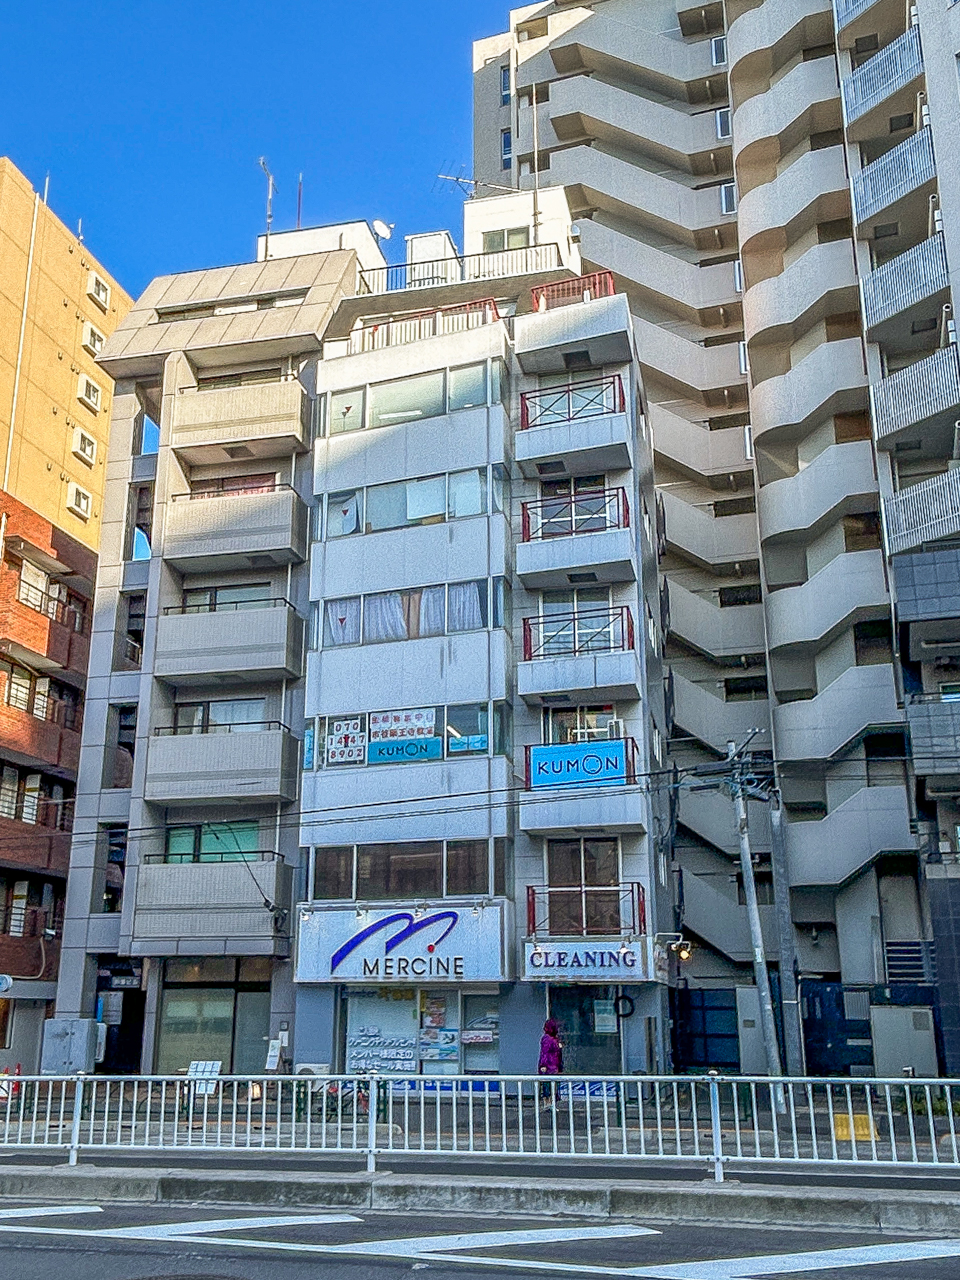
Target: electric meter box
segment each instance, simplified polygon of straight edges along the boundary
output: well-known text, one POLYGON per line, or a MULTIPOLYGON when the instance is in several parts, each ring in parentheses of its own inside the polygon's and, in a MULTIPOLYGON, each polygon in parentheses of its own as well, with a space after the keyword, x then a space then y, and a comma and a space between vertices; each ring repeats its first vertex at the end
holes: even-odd
POLYGON ((92 1073, 95 1065, 98 1039, 98 1023, 92 1018, 54 1018, 45 1021, 41 1060, 41 1073, 48 1075, 72 1075, 80 1073, 92 1073))

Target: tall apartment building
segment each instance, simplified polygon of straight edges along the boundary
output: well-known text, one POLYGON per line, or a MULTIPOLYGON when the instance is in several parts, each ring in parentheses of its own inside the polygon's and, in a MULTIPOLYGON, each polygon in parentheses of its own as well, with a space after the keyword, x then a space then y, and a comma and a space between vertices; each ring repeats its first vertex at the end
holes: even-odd
POLYGON ((38 1067, 42 1026, 55 994, 86 673, 92 592, 100 532, 112 383, 95 363, 98 352, 131 301, 8 159, 0 157, 0 628, 0 971, 14 978, 12 990, 0 1000, 0 1069, 33 1071, 38 1067))
MULTIPOLYGON (((782 981, 785 1023, 802 1013, 807 1068, 813 1072, 928 1070, 960 1063, 956 913, 958 721, 952 705, 958 651, 956 437, 960 393, 948 263, 960 252, 955 207, 960 9, 937 0, 742 0, 692 5, 681 0, 556 1, 513 11, 509 31, 475 46, 475 174, 480 187, 564 188, 580 233, 583 270, 609 270, 631 304, 663 521, 672 759, 682 768, 713 759, 755 727, 775 766, 781 804, 749 806, 766 949, 782 981)), ((674 867, 681 924, 699 943, 674 1005, 676 1060, 682 1066, 760 1067, 748 932, 729 799, 677 789, 674 867)))
POLYGON ((86 717, 62 970, 48 1062, 62 1061, 73 1019, 108 1023, 102 1069, 175 1071, 204 1058, 238 1073, 263 1070, 268 1038, 280 1041, 284 1061, 408 1074, 534 1070, 541 1022, 550 1012, 565 1022, 570 1068, 604 1072, 665 1066, 673 911, 667 892, 669 806, 646 783, 664 770, 664 706, 650 443, 637 411, 639 371, 629 308, 607 273, 582 275, 564 192, 510 195, 468 204, 462 255, 446 232, 408 237, 406 263, 388 267, 366 223, 272 235, 254 264, 157 279, 138 302, 101 357, 117 383, 91 676, 97 687, 86 717), (148 418, 160 429, 156 456, 138 448, 148 418), (110 912, 100 908, 111 875, 123 877, 110 912))

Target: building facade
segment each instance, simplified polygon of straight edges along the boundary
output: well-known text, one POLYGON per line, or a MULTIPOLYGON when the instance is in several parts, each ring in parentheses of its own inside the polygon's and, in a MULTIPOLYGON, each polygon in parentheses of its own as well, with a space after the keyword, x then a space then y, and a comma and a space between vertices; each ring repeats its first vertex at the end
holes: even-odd
POLYGON ((53 1011, 84 700, 97 546, 100 535, 112 383, 95 360, 131 300, 7 158, 0 158, 0 495, 0 907, 0 971, 14 979, 12 988, 0 1001, 0 1070, 37 1070, 44 1018, 53 1011))
MULTIPOLYGON (((667 546, 661 565, 669 603, 668 658, 673 758, 681 769, 713 759, 756 727, 774 765, 780 803, 749 805, 766 952, 782 988, 784 1029, 802 1015, 805 1059, 786 1043, 788 1065, 817 1072, 957 1069, 957 960, 954 907, 956 727, 951 711, 954 626, 956 359, 949 265, 958 233, 952 222, 960 14, 932 0, 906 6, 875 0, 737 0, 697 6, 665 0, 532 5, 512 12, 510 30, 475 46, 475 175, 481 184, 566 189, 579 230, 585 270, 611 270, 632 309, 667 546)), ((698 944, 676 999, 675 1050, 679 1066, 758 1066, 750 948, 729 799, 680 787, 673 866, 682 925, 698 944)))

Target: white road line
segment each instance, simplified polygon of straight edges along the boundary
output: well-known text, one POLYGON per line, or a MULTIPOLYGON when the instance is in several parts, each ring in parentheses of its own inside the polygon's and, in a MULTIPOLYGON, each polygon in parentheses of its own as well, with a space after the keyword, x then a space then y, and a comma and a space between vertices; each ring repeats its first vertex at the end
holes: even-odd
POLYGON ((55 1216, 80 1214, 99 1213, 103 1212, 102 1207, 85 1205, 79 1206, 24 1207, 0 1209, 0 1219, 13 1219, 46 1216, 55 1216))
POLYGON ((769 1256, 744 1257, 694 1263, 636 1268, 620 1274, 652 1280, 756 1280, 761 1277, 836 1269, 840 1270, 865 1266, 960 1257, 960 1241, 931 1241, 855 1247, 769 1256))
MULTIPOLYGON (((553 1228, 400 1238, 362 1242, 364 1252, 375 1252, 384 1256, 420 1256, 441 1251, 512 1247, 518 1245, 612 1239, 661 1234, 653 1229, 633 1226, 614 1226, 610 1227, 553 1228)), ((331 1247, 345 1253, 356 1250, 356 1244, 345 1244, 331 1247)))
POLYGON ((167 1239, 187 1235, 199 1235, 205 1233, 291 1226, 357 1223, 363 1220, 351 1214, 314 1214, 297 1216, 292 1215, 214 1219, 84 1231, 97 1237, 118 1238, 167 1239))

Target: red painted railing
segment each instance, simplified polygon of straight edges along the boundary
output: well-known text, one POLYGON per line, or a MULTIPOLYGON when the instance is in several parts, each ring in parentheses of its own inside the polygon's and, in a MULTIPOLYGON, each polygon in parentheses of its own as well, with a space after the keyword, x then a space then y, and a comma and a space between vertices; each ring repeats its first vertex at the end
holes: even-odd
POLYGON ((601 652, 628 651, 634 649, 634 627, 632 613, 626 605, 611 608, 597 607, 570 612, 523 618, 523 656, 526 661, 601 652))
POLYGON ((630 523, 627 495, 623 488, 583 490, 570 495, 560 495, 522 504, 522 542, 615 529, 627 529, 630 523))
POLYGON ((642 884, 634 882, 607 886, 577 885, 558 887, 527 885, 527 938, 637 937, 646 934, 645 890, 642 884))
POLYGON ((544 311, 558 307, 588 301, 602 297, 614 296, 616 290, 612 273, 608 271, 602 271, 578 277, 559 281, 535 287, 531 291, 532 304, 535 311, 544 311))
POLYGON ((520 429, 552 425, 610 414, 625 412, 625 398, 622 380, 619 374, 595 381, 574 383, 522 393, 520 408, 520 429))

